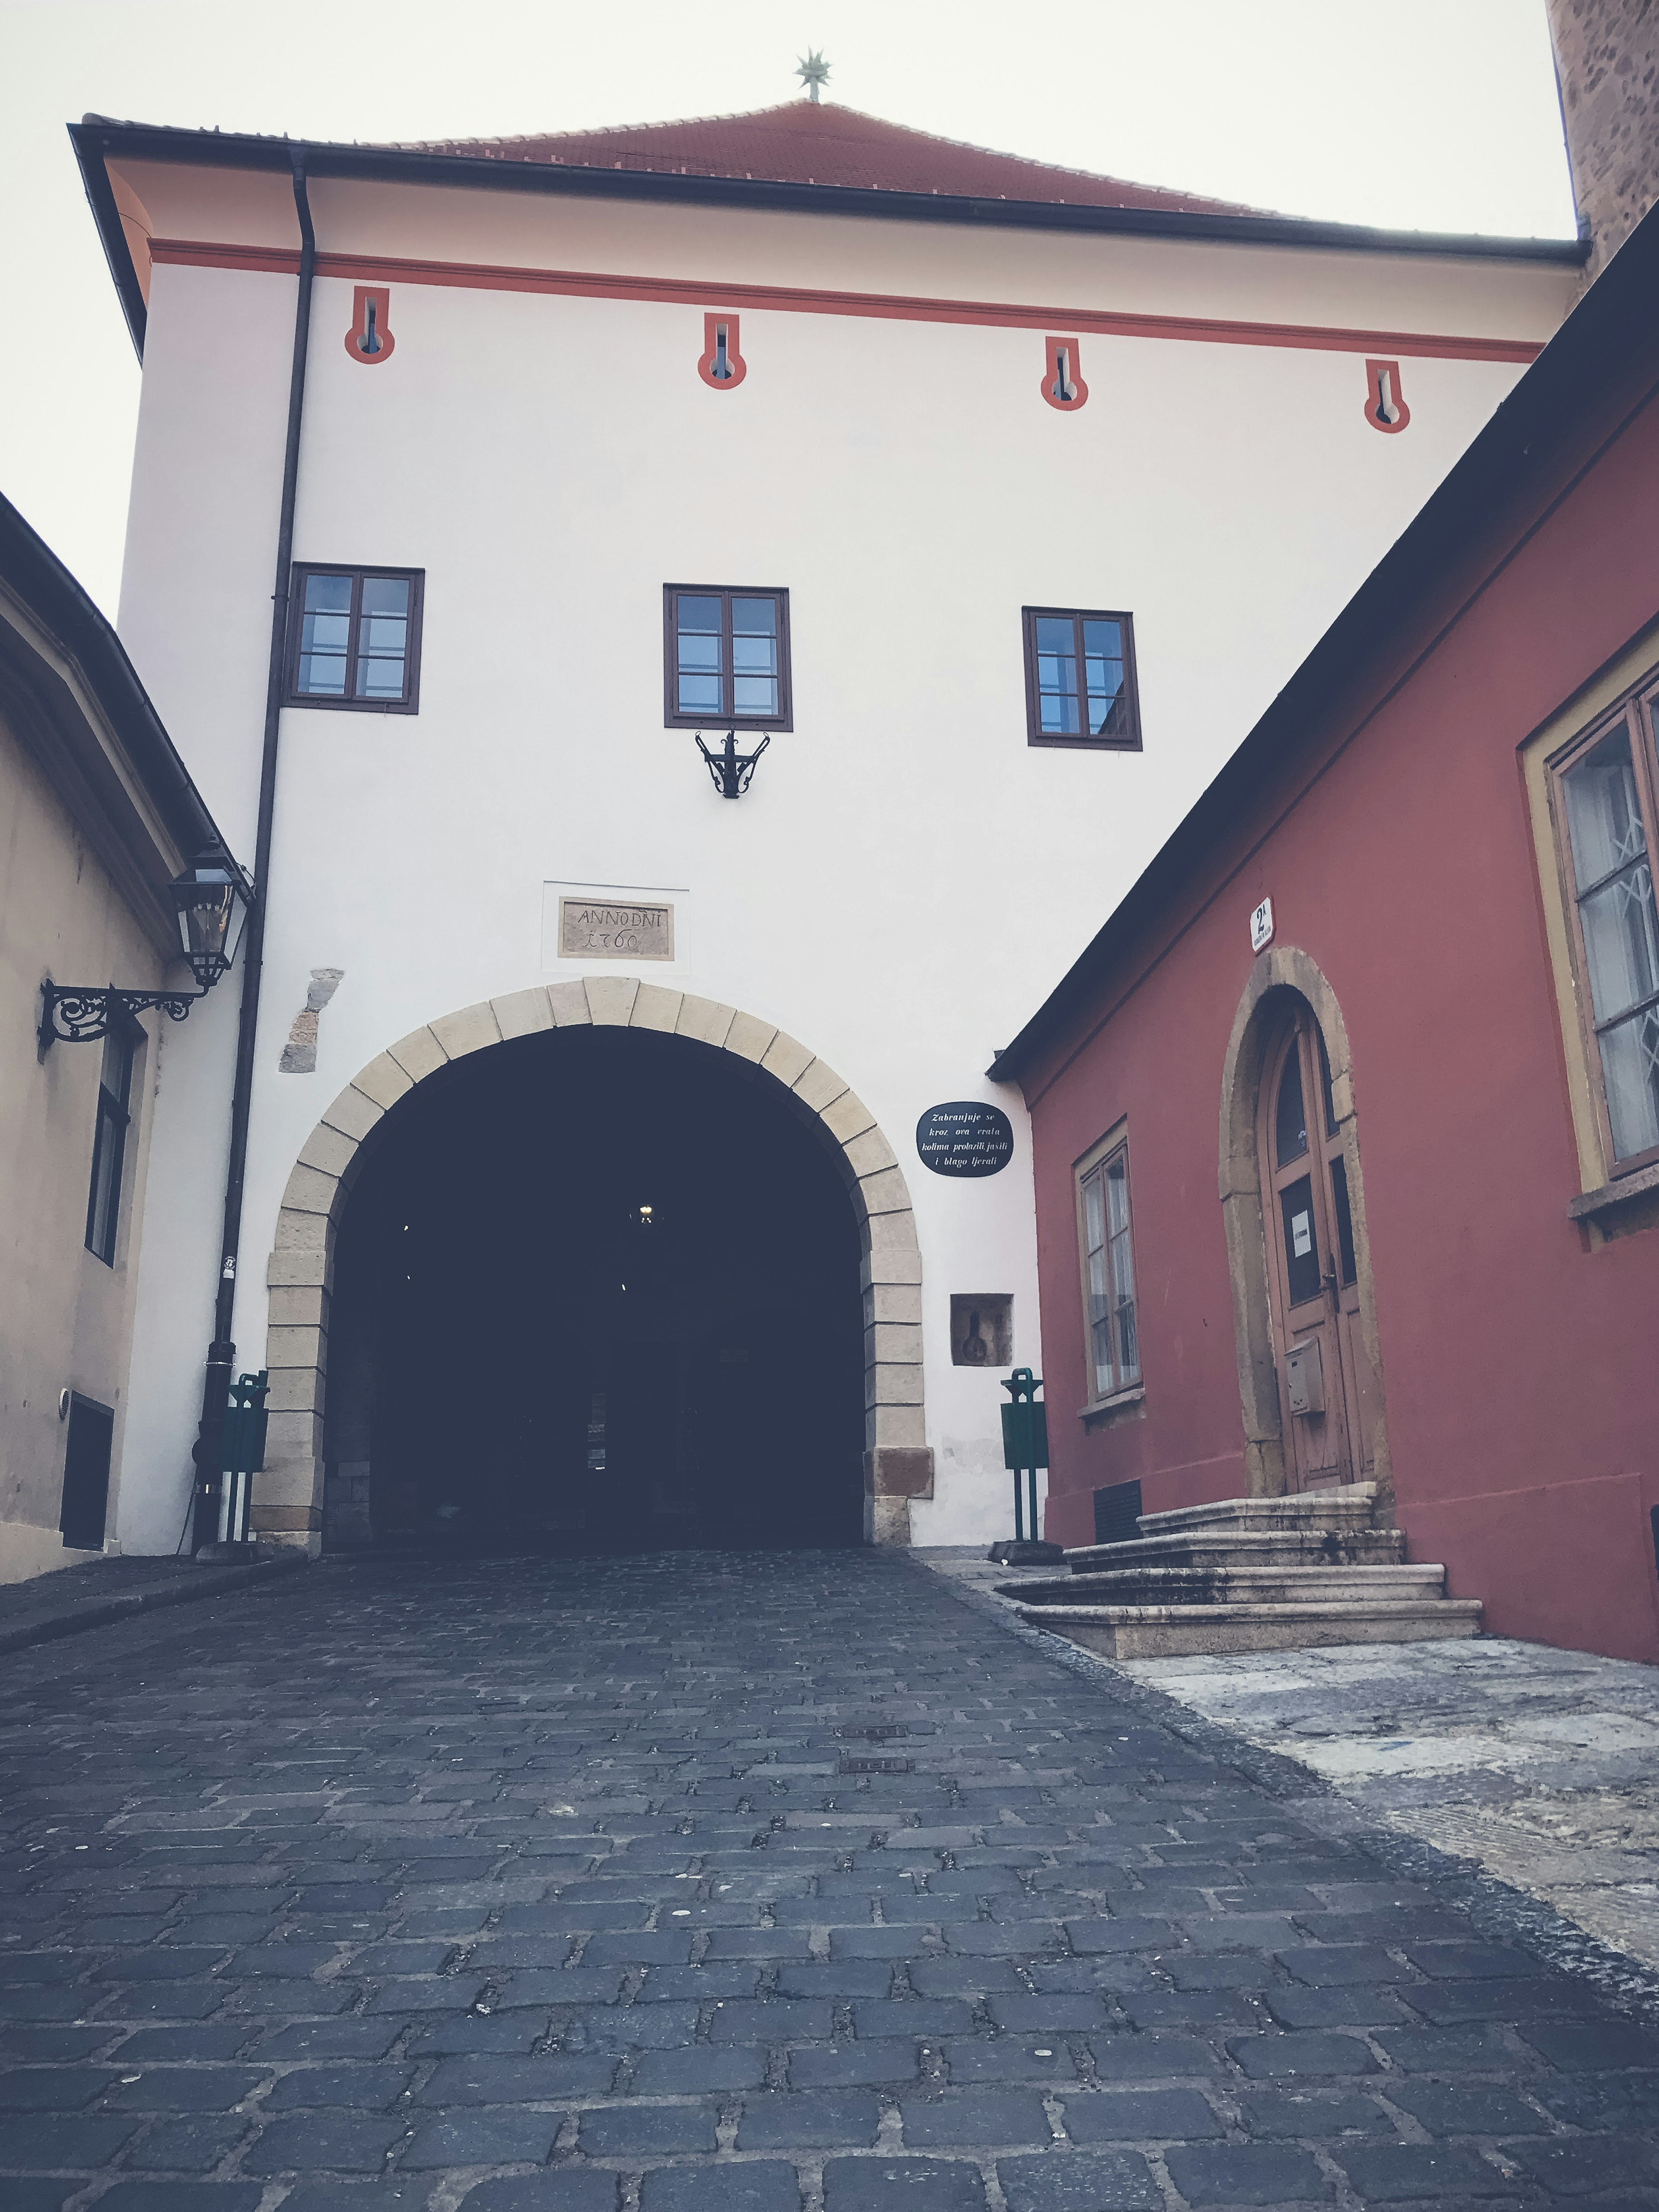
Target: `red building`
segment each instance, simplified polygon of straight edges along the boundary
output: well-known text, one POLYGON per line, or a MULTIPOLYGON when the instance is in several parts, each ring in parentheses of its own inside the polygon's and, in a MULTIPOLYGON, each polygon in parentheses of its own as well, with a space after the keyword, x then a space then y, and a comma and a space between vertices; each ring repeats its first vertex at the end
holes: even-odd
POLYGON ((1638 228, 1457 467, 1345 611, 993 1073, 1021 1084, 1033 1115, 1051 1470, 1046 1534, 1075 1547, 1144 1511, 1374 1479, 1417 1559, 1446 1562, 1451 1595, 1484 1598, 1488 1631, 1653 1662, 1659 1650, 1659 939, 1650 854, 1659 835, 1659 212, 1638 228))

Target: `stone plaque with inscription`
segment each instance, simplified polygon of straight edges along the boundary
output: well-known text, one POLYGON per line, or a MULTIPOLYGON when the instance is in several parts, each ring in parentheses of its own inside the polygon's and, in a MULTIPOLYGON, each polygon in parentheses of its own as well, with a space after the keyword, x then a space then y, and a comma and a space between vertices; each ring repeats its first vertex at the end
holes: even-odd
POLYGON ((560 901, 558 948, 560 957, 580 959, 674 960, 674 907, 672 903, 607 902, 563 896, 560 901))
POLYGON ((996 1106, 975 1101, 957 1101, 939 1104, 921 1115, 916 1127, 916 1149, 922 1164, 938 1175, 957 1177, 983 1177, 997 1174, 1008 1164, 1013 1152, 1013 1129, 1007 1115, 996 1106))

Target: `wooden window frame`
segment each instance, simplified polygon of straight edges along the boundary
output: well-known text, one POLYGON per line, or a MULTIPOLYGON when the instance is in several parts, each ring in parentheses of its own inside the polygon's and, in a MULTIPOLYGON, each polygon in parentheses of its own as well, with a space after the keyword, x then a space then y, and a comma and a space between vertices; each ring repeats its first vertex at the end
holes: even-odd
POLYGON ((289 630, 283 675, 283 705, 312 709, 361 713, 413 714, 418 713, 425 570, 378 563, 362 566, 323 562, 294 563, 290 583, 289 630), (409 581, 410 589, 404 695, 397 701, 350 696, 358 660, 358 635, 362 583, 368 578, 392 578, 409 581), (350 577, 353 584, 346 673, 346 696, 337 696, 301 691, 297 683, 302 640, 306 582, 313 575, 350 577))
MULTIPOLYGON (((786 586, 724 586, 691 583, 670 583, 664 586, 664 727, 702 732, 750 729, 770 732, 793 731, 793 687, 789 594, 786 586), (680 713, 678 707, 678 599, 681 595, 718 598, 722 601, 722 640, 731 641, 731 602, 736 598, 769 598, 778 603, 779 680, 780 713, 771 716, 738 715, 723 708, 719 714, 680 713)), ((734 672, 728 664, 722 676, 723 687, 730 684, 734 672)))
MULTIPOLYGON (((1073 1164, 1074 1204, 1083 1326, 1085 1396, 1080 1416, 1085 1419, 1143 1399, 1146 1389, 1146 1368, 1140 1330, 1139 1277, 1134 1231, 1134 1206, 1127 1119, 1118 1123, 1073 1164), (1097 1390, 1091 1301, 1085 1182, 1098 1170, 1103 1171, 1121 1154, 1124 1163, 1124 1183, 1138 1350, 1141 1352, 1135 1378, 1127 1382, 1117 1381, 1114 1388, 1103 1393, 1097 1390)), ((1121 1374, 1116 1344, 1113 1343, 1114 1377, 1121 1374)))
MULTIPOLYGON (((1608 1185, 1659 1165, 1659 1144, 1623 1158, 1617 1158, 1608 1109, 1589 961, 1583 933, 1579 890, 1564 789, 1565 775, 1622 721, 1630 732, 1633 769, 1650 868, 1659 876, 1659 669, 1651 669, 1544 762, 1559 894, 1565 921, 1583 1057, 1608 1185)), ((1613 1021, 1630 1018, 1627 1011, 1613 1021)))
MULTIPOLYGON (((1139 752, 1143 747, 1133 616, 1128 611, 1028 605, 1021 610, 1025 683, 1028 746, 1054 749, 1080 749, 1092 751, 1139 752), (1119 735, 1059 734, 1044 732, 1041 726, 1041 696, 1037 681, 1036 623, 1039 618, 1069 620, 1074 624, 1074 638, 1080 671, 1084 668, 1084 622, 1110 621, 1121 625, 1127 731, 1119 735)), ((1083 677, 1082 713, 1086 720, 1086 672, 1083 677)))

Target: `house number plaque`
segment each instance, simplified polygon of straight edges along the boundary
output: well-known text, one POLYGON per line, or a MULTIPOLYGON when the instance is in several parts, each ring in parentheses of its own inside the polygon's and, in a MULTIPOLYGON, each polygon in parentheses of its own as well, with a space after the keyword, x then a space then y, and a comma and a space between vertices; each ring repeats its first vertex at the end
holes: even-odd
POLYGON ((975 1178, 995 1175, 1008 1164, 1013 1152, 1013 1129, 1007 1115, 998 1108, 975 1100, 944 1103, 927 1110, 918 1121, 915 1140, 918 1154, 923 1164, 939 1176, 975 1178))

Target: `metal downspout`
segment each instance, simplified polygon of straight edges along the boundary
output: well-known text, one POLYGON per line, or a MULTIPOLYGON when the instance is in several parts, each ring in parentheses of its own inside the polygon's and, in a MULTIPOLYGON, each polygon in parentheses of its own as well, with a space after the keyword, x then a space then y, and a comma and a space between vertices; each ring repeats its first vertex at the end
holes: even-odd
POLYGON ((220 1447, 236 1350, 230 1335, 236 1282, 273 828, 280 726, 288 637, 294 530, 315 250, 303 151, 293 157, 293 187, 301 240, 280 513, 253 873, 254 896, 244 934, 245 956, 220 1259, 216 1278, 213 1338, 208 1351, 198 1437, 192 1452, 196 1469, 194 1549, 216 1534, 220 1447))

